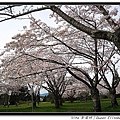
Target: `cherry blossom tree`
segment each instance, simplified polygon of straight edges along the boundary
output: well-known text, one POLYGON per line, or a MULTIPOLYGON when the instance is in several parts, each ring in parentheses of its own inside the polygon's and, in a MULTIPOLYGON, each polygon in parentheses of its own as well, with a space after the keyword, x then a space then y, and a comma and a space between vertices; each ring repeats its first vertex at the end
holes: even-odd
POLYGON ((109 91, 109 95, 111 100, 111 106, 113 107, 117 107, 118 105, 117 99, 116 96, 116 90, 119 84, 120 80, 120 78, 118 72, 116 68, 116 64, 119 60, 117 60, 116 63, 112 63, 114 62, 112 61, 110 61, 107 65, 106 63, 106 67, 105 65, 103 70, 102 68, 102 73, 104 84, 100 84, 100 85, 109 91), (111 72, 111 77, 112 79, 110 83, 108 79, 109 79, 111 78, 107 77, 108 72, 110 74, 111 72))
MULTIPOLYGON (((50 28, 46 26, 46 24, 39 22, 41 21, 36 21, 33 17, 31 18, 33 22, 31 22, 31 29, 32 30, 27 30, 25 34, 21 35, 22 34, 19 34, 13 38, 19 40, 16 42, 11 42, 10 44, 6 45, 7 50, 12 49, 14 49, 16 54, 23 54, 23 56, 26 56, 37 59, 38 60, 46 62, 58 64, 63 66, 68 70, 70 74, 77 78, 79 80, 86 84, 91 90, 91 94, 94 96, 91 98, 95 99, 99 99, 98 101, 100 102, 99 95, 99 92, 96 87, 99 82, 97 78, 95 84, 93 80, 86 71, 80 68, 71 66, 72 67, 67 66, 71 64, 72 66, 72 61, 74 60, 74 56, 79 55, 79 54, 84 57, 84 56, 90 59, 88 62, 92 59, 94 62, 94 58, 91 56, 89 56, 89 55, 79 51, 75 48, 74 48, 70 45, 69 45, 57 38, 48 31, 50 28), (80 77, 76 77, 76 75, 70 70, 72 69, 81 72, 88 80, 91 83, 86 82, 86 78, 85 80, 81 79, 78 78, 80 77), (40 34, 42 39, 38 40, 38 41, 33 41, 34 37, 39 35, 40 34), (35 49, 38 44, 39 48, 35 52, 33 49, 34 47, 35 49), (42 30, 37 33, 36 30, 37 29, 42 30), (96 93, 92 91, 97 90, 97 94, 93 94, 96 93), (29 44, 29 38, 31 38, 31 42, 29 44), (61 50, 61 46, 62 48, 63 52, 60 52, 61 50), (53 60, 53 58, 58 58, 55 60, 53 60), (45 28, 41 28, 40 24, 41 25, 43 25, 41 26, 45 28), (51 42, 48 44, 47 42, 49 41, 51 42), (49 53, 49 58, 51 59, 48 59, 48 55, 49 53), (33 46, 33 48, 31 48, 29 47, 33 46), (46 50, 50 50, 48 51, 46 53, 46 50), (48 41, 46 42, 45 42, 46 39, 48 41), (46 35, 45 33, 47 33, 47 37, 46 35), (42 37, 43 35, 44 39, 42 37), (52 38, 53 39, 53 43, 52 40, 52 38), (92 88, 95 87, 95 89, 92 88), (25 42, 20 42, 23 41, 25 42), (35 42, 37 43, 36 45, 35 42), (29 33, 27 32, 29 31, 29 33), (34 35, 33 33, 34 31, 34 35), (27 46, 26 44, 27 42, 27 46), (41 46, 42 44, 42 48, 41 46), (33 51, 31 51, 32 49, 33 51), (44 59, 43 57, 44 55, 44 59), (49 36, 49 39, 48 38, 49 36), (52 42, 52 45, 51 43, 52 42), (62 47, 63 46, 65 47, 62 47)), ((58 34, 54 32, 55 29, 51 29, 51 33, 53 31, 54 33, 55 35, 60 36, 61 34, 62 33, 58 34)), ((97 104, 95 103, 94 103, 96 108, 97 104)), ((41 66, 37 66, 39 70, 39 68, 41 66)), ((30 71, 29 72, 27 71, 28 73, 27 77, 28 76, 30 71)), ((65 37, 64 35, 63 33, 63 37, 65 37)), ((19 63, 15 64, 18 65, 18 64, 19 63)), ((100 104, 99 102, 99 106, 100 106, 100 104)), ((25 73, 24 71, 23 74, 25 73)), ((36 40, 36 38, 34 39, 36 40)), ((101 108, 97 108, 99 109, 101 108)))
MULTIPOLYGON (((69 73, 88 86, 91 90, 92 98, 95 99, 99 99, 99 107, 100 107, 100 105, 99 92, 96 87, 99 82, 98 83, 98 78, 97 77, 94 77, 93 76, 93 80, 86 71, 80 68, 71 66, 73 61, 75 57, 79 55, 83 57, 80 58, 87 57, 85 58, 90 59, 85 63, 90 63, 90 62, 92 59, 94 63, 94 57, 91 56, 83 52, 81 52, 80 53, 81 48, 80 46, 77 46, 76 42, 78 42, 78 40, 76 37, 75 47, 77 47, 77 49, 72 47, 72 46, 60 40, 60 39, 54 36, 57 35, 58 37, 62 35, 64 38, 65 39, 66 39, 66 32, 63 31, 61 34, 61 32, 57 33, 53 31, 57 30, 56 31, 58 30, 45 26, 47 25, 43 23, 40 21, 36 21, 32 16, 31 20, 34 22, 31 22, 31 28, 30 30, 26 30, 26 33, 21 35, 22 34, 19 34, 13 38, 17 40, 17 42, 14 42, 14 41, 6 45, 7 51, 13 49, 16 55, 15 58, 19 55, 18 58, 23 59, 22 57, 28 56, 27 57, 27 59, 25 61, 27 60, 30 66, 31 66, 31 60, 28 60, 28 58, 33 58, 33 60, 38 60, 46 62, 58 64, 64 66, 69 72, 69 73), (78 79, 81 77, 76 77, 76 75, 69 69, 72 69, 80 72, 87 78, 90 83, 86 82, 86 78, 85 80, 81 79, 78 79), (92 91, 97 90, 97 94, 93 94, 96 93, 92 91), (54 32, 55 35, 49 31, 51 28, 51 32, 54 32), (95 79, 96 82, 94 83, 94 78, 97 78, 97 79, 95 79), (41 36, 40 40, 38 39, 40 38, 36 36, 41 36), (58 49, 62 47, 62 51, 61 53, 61 49, 58 49), (56 60, 52 60, 55 58, 57 58, 56 60), (36 51, 32 49, 37 49, 36 51), (37 33, 36 30, 39 30, 37 33), (69 64, 70 66, 70 67, 68 66, 69 64), (92 88, 95 87, 95 89, 92 88), (80 49, 80 50, 76 50, 79 49, 80 49), (47 58, 49 57, 50 59, 47 58), (30 37, 31 39, 29 39, 30 37), (38 40, 36 40, 37 38, 38 40), (31 40, 31 42, 29 41, 31 40), (46 39, 46 43, 45 41, 46 39), (52 41, 53 39, 53 43, 52 41), (47 53, 46 51, 47 49, 47 53), (43 57, 44 55, 44 59, 43 57)), ((20 76, 25 73, 27 73, 27 76, 29 76, 31 72, 31 68, 30 68, 28 72, 28 65, 25 70, 20 73, 22 71, 18 71, 18 76, 20 75, 20 76)), ((72 34, 73 36, 67 37, 68 39, 72 39, 69 37, 74 37, 74 35, 72 34)), ((40 69, 40 65, 39 67, 36 63, 38 69, 40 69)), ((45 70, 45 66, 43 66, 43 70, 45 70)), ((87 50, 83 49, 82 50, 87 52, 87 50)), ((16 62, 17 67, 18 66, 18 62, 16 62)), ((95 103, 95 108, 97 105, 97 103, 95 103)), ((67 33, 68 34, 70 34, 68 30, 67 33)), ((75 32, 78 33, 79 33, 79 31, 75 32)), ((84 36, 83 39, 85 39, 84 36)), ((32 74, 34 74, 33 71, 32 74)), ((35 74, 37 74, 36 71, 35 74)), ((21 61, 20 64, 22 63, 21 61)), ((27 62, 23 62, 25 63, 27 62)), ((25 64, 24 65, 25 68, 25 64)), ((96 76, 96 74, 94 75, 96 76)), ((20 77, 16 77, 18 78, 20 77)), ((16 73, 16 70, 15 71, 16 73)))
POLYGON ((39 94, 40 96, 40 90, 41 86, 43 87, 50 92, 52 92, 55 97, 55 104, 58 109, 59 107, 59 103, 60 105, 62 104, 61 99, 62 101, 62 95, 64 92, 67 84, 67 80, 66 82, 65 79, 66 74, 65 70, 60 70, 64 67, 60 67, 56 65, 55 65, 52 63, 45 64, 45 63, 40 61, 40 60, 33 59, 33 57, 26 54, 17 56, 18 53, 15 55, 5 57, 1 66, 2 66, 2 76, 4 76, 4 81, 6 81, 7 83, 9 78, 9 81, 13 81, 18 83, 22 85, 28 85, 29 90, 30 88, 30 92, 32 99, 33 103, 33 107, 36 107, 36 99, 39 94), (43 85, 41 84, 46 83, 47 83, 48 87, 46 87, 43 85), (60 104, 59 102, 58 100, 60 100, 60 104))
POLYGON ((46 86, 45 87, 44 83, 42 87, 46 89, 48 92, 53 94, 54 98, 55 107, 58 108, 62 105, 62 97, 66 89, 66 85, 67 86, 69 81, 67 80, 66 75, 67 74, 66 69, 56 69, 58 70, 53 70, 45 72, 44 75, 44 82, 48 85, 46 86))
MULTIPOLYGON (((21 86, 21 84, 19 84, 19 82, 13 80, 5 79, 4 78, 2 73, 1 73, 1 77, 0 82, 1 83, 0 86, 0 94, 4 95, 4 102, 3 100, 4 103, 3 104, 8 106, 9 107, 11 99, 10 100, 11 96, 11 95, 15 94, 19 95, 20 91, 19 93, 19 90, 21 86)), ((2 70, 0 71, 2 72, 2 70)))
POLYGON ((105 43, 107 42, 102 40, 102 44, 100 43, 102 45, 97 46, 100 48, 99 52, 97 52, 97 56, 99 65, 101 65, 98 67, 103 66, 101 70, 99 71, 99 75, 101 76, 103 81, 100 82, 100 85, 103 86, 104 86, 104 88, 108 90, 111 97, 110 96, 111 100, 111 106, 114 107, 118 106, 118 104, 115 95, 116 97, 116 87, 118 86, 119 82, 119 78, 118 71, 119 67, 118 65, 120 57, 119 59, 119 53, 118 49, 113 45, 115 44, 109 43, 105 43), (109 79, 111 78, 107 76, 108 72, 110 77, 111 76, 112 80, 109 79), (103 83, 104 80, 104 85, 103 83), (111 72, 111 75, 110 74, 111 72))
MULTIPOLYGON (((36 69, 32 67, 34 63, 35 64, 37 63, 33 62, 35 63, 31 62, 31 64, 29 63, 25 63, 25 58, 26 60, 25 56, 21 57, 16 56, 16 59, 15 56, 12 54, 11 56, 7 55, 4 59, 5 60, 7 60, 2 63, 3 64, 5 65, 2 65, 2 72, 3 80, 7 85, 7 82, 9 86, 9 82, 12 82, 12 87, 14 84, 14 88, 20 89, 21 87, 22 86, 30 84, 29 85, 29 89, 34 92, 30 95, 33 95, 34 100, 33 105, 35 108, 36 104, 36 97, 39 93, 40 96, 39 91, 37 88, 39 88, 39 85, 40 87, 42 82, 38 79, 40 78, 38 74, 36 75, 37 74, 32 74, 32 76, 30 76, 31 72, 39 72, 34 70, 37 70, 37 67, 36 69), (33 82, 34 84, 34 85, 30 87, 30 86, 33 82), (15 61, 11 61, 12 58, 12 60, 14 59, 15 61)), ((28 61, 27 62, 30 60, 28 59, 27 59, 28 61)))
MULTIPOLYGON (((84 6, 80 5, 76 6, 65 6, 66 10, 67 9, 66 13, 61 10, 60 6, 52 6, 47 5, 42 7, 39 10, 49 9, 53 11, 53 14, 51 14, 51 17, 54 17, 56 22, 58 23, 62 22, 63 24, 57 28, 58 29, 48 27, 46 24, 38 20, 38 21, 31 17, 31 28, 30 30, 26 30, 26 34, 20 34, 14 37, 14 38, 18 40, 17 42, 14 41, 7 45, 7 50, 14 49, 16 53, 17 54, 22 55, 41 61, 59 64, 60 65, 65 66, 69 73, 79 80, 81 81, 88 86, 91 90, 92 97, 96 102, 94 106, 95 107, 95 111, 101 111, 99 95, 99 91, 96 87, 100 80, 98 80, 98 70, 98 66, 96 60, 97 60, 97 56, 93 57, 88 54, 86 54, 86 49, 81 49, 80 45, 85 42, 84 41, 86 37, 87 38, 91 40, 93 37, 96 44, 97 44, 98 39, 105 39, 109 41, 111 41, 119 48, 118 40, 119 36, 119 22, 115 21, 112 19, 113 15, 117 14, 117 10, 112 10, 114 11, 110 13, 106 12, 109 6, 104 6, 90 5, 84 6), (89 74, 84 70, 75 66, 73 68, 72 62, 68 63, 71 58, 74 59, 77 55, 90 59, 86 62, 89 63, 92 58, 92 60, 96 59, 94 65, 95 76, 92 79, 89 74), (75 74, 73 73, 77 71, 81 73, 86 77, 88 81, 82 79, 75 74), (62 49, 63 50, 61 53, 61 46, 67 46, 62 49), (100 19, 96 19, 99 18, 94 16, 99 16, 100 19), (75 47, 71 47, 74 43, 75 47), (105 11, 104 7, 107 9, 105 11), (95 80, 97 82, 94 82, 94 78, 95 80), (107 15, 111 14, 111 16, 107 15), (76 40, 76 42, 72 41, 76 40), (69 59, 65 59, 69 57, 69 59), (88 34, 83 34, 86 33, 88 34), (40 47, 35 47, 38 46, 40 47), (34 48, 34 53, 33 51, 34 48), (50 58, 52 59, 47 59, 50 58)), ((19 15, 15 17, 21 16, 21 14, 20 13, 19 15)), ((97 54, 97 49, 95 51, 97 54)), ((29 73, 31 72, 26 71, 29 73)), ((26 27, 23 28, 26 29, 26 27)))
MULTIPOLYGON (((97 8, 103 12, 104 15, 107 15, 107 13, 104 8, 101 6, 99 7, 99 6, 96 6, 97 8)), ((118 11, 117 11, 117 9, 115 9, 109 14, 114 15, 117 14, 118 11)), ((77 11, 74 7, 67 7, 70 8, 74 13, 73 15, 78 12, 76 12, 77 11), (76 11, 75 10, 76 10, 76 11)), ((110 20, 111 19, 109 15, 109 20, 107 21, 110 24, 111 28, 114 21, 110 20)), ((97 24, 97 27, 95 27, 96 30, 97 28, 104 29, 103 26, 100 25, 100 24, 97 24)), ((84 19, 84 22, 88 23, 90 25, 90 23, 88 22, 88 18, 86 17, 87 19, 84 19), (85 21, 85 20, 87 20, 85 21), (87 21, 87 22, 86 21, 87 21)), ((96 60, 95 61, 96 62, 95 64, 96 64, 96 67, 97 67, 97 62, 96 62, 97 61, 97 56, 95 57, 96 60)), ((95 25, 97 22, 93 21, 93 19, 92 20, 89 20, 90 21, 93 22, 95 25)), ((105 25, 105 23, 101 25, 103 25, 106 26, 107 25, 108 29, 110 29, 107 24, 105 25)), ((96 73, 98 73, 98 69, 95 68, 96 73)), ((97 42, 96 39, 94 39, 95 40, 95 44, 97 44, 97 42)), ((96 53, 99 51, 97 49, 95 50, 96 51, 96 53)), ((91 25, 93 27, 95 26, 93 24, 91 25)), ((97 76, 99 76, 96 74, 97 76, 96 76, 96 79, 97 79, 97 76)), ((70 16, 72 13, 69 13, 70 16)), ((116 28, 113 27, 115 30, 116 28)), ((113 26, 116 24, 114 23, 114 25, 113 26)), ((81 16, 79 16, 80 18, 81 16)), ((81 18, 83 20, 83 18, 81 18)), ((95 54, 96 56, 97 54, 95 54)), ((87 10, 86 11, 87 11, 87 10)), ((75 17, 74 17, 75 18, 75 17)), ((92 18, 92 17, 91 17, 92 18)), ((76 18, 77 19, 77 18, 76 18)))
POLYGON ((5 106, 6 104, 8 108, 9 107, 11 99, 10 100, 11 96, 11 95, 15 94, 19 94, 19 92, 20 94, 19 89, 21 85, 19 83, 15 83, 12 81, 10 81, 6 83, 2 81, 1 85, 0 86, 0 94, 4 95, 4 99, 3 103, 5 106))
POLYGON ((32 83, 28 83, 28 89, 30 89, 29 92, 30 96, 31 94, 32 102, 32 113, 33 111, 33 107, 36 107, 36 103, 37 101, 39 105, 40 99, 40 90, 42 85, 38 84, 40 85, 33 83, 35 82, 32 83))

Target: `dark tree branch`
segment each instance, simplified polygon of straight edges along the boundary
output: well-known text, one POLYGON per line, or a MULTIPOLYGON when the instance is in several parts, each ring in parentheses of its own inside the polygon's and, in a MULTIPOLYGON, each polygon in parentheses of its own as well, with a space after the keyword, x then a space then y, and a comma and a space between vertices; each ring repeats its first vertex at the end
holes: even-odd
MULTIPOLYGON (((80 55, 85 57, 91 60, 94 60, 94 57, 91 56, 82 52, 81 52, 74 48, 68 45, 64 42, 56 37, 45 30, 41 27, 40 26, 40 25, 36 23, 40 28, 41 29, 44 31, 56 40, 58 41, 65 46, 72 52, 77 55, 80 55)), ((51 49, 53 53, 55 52, 51 49)))
POLYGON ((67 67, 68 68, 66 68, 68 72, 78 80, 79 80, 85 84, 90 88, 92 87, 88 84, 90 83, 88 83, 86 81, 79 77, 75 74, 67 67))
POLYGON ((112 18, 111 18, 109 14, 102 5, 95 5, 102 13, 104 16, 108 16, 106 19, 110 26, 112 27, 112 25, 117 26, 117 23, 114 22, 112 18))
POLYGON ((54 68, 43 71, 31 73, 24 75, 22 75, 18 77, 7 77, 10 79, 18 79, 30 76, 38 74, 42 74, 48 71, 50 71, 60 69, 65 68, 63 67, 56 67, 58 68, 54 68))
POLYGON ((49 59, 41 58, 36 57, 36 56, 25 53, 23 54, 26 55, 27 55, 37 59, 45 62, 54 63, 56 64, 65 66, 66 64, 58 62, 58 61, 53 60, 49 59))
POLYGON ((109 88, 99 83, 99 85, 108 90, 109 90, 109 88))
POLYGON ((4 15, 12 17, 13 15, 5 13, 0 13, 0 15, 4 15))
POLYGON ((113 41, 112 40, 111 38, 112 34, 111 32, 99 30, 93 29, 82 24, 77 21, 73 18, 69 16, 58 8, 59 7, 53 6, 49 6, 49 7, 52 11, 56 13, 60 16, 66 21, 72 25, 76 28, 86 33, 92 37, 100 39, 105 39, 109 41, 113 41))
POLYGON ((9 5, 8 7, 4 7, 0 9, 0 11, 1 11, 11 8, 9 9, 19 6, 23 6, 20 4, 21 5, 17 4, 19 5, 15 4, 17 5, 9 5))
POLYGON ((21 16, 22 16, 35 12, 43 10, 49 9, 49 7, 43 7, 39 8, 36 9, 32 10, 31 10, 27 12, 21 13, 16 15, 12 15, 10 18, 6 18, 2 20, 0 20, 0 22, 1 22, 15 18, 17 18, 21 16))

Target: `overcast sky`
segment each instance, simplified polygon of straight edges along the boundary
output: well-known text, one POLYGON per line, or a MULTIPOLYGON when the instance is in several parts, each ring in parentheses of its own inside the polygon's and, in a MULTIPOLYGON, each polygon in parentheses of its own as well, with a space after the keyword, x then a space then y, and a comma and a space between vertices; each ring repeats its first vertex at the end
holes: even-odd
MULTIPOLYGON (((23 30, 23 26, 29 26, 30 20, 28 19, 19 20, 17 19, 10 19, 12 20, 5 21, 0 23, 0 36, 1 34, 0 39, 0 50, 4 49, 5 44, 11 41, 12 41, 12 37, 18 33, 22 32, 20 31, 23 30)), ((50 26, 54 27, 56 25, 54 21, 54 19, 50 19, 49 16, 49 14, 52 12, 49 10, 45 10, 43 11, 37 12, 32 14, 34 17, 35 15, 35 18, 39 19, 44 22, 48 24, 50 26)), ((24 17, 25 19, 25 16, 24 17)))

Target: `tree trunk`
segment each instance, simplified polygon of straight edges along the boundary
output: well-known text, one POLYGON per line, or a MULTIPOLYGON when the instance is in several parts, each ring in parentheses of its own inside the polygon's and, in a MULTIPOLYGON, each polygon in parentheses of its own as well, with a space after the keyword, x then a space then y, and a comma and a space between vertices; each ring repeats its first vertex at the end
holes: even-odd
POLYGON ((72 104, 74 100, 72 99, 74 99, 71 95, 70 100, 70 101, 72 104))
POLYGON ((63 105, 62 102, 63 104, 63 99, 60 97, 59 103, 61 107, 63 105))
POLYGON ((33 92, 33 107, 36 107, 36 94, 35 96, 33 92))
POLYGON ((57 97, 56 96, 54 100, 55 106, 55 108, 60 108, 59 98, 57 97))
POLYGON ((36 107, 36 101, 33 101, 33 107, 36 107))
POLYGON ((101 112, 101 108, 100 97, 99 92, 97 88, 91 88, 91 96, 93 103, 93 111, 96 112, 101 112))
POLYGON ((118 107, 118 104, 116 96, 116 92, 115 88, 112 88, 111 90, 110 88, 109 95, 110 93, 111 105, 113 108, 118 107))
POLYGON ((85 102, 87 102, 87 94, 85 97, 85 102))
POLYGON ((57 95, 55 96, 54 97, 55 108, 60 108, 60 104, 59 97, 57 95))
POLYGON ((40 95, 37 95, 37 103, 39 107, 40 101, 40 95))

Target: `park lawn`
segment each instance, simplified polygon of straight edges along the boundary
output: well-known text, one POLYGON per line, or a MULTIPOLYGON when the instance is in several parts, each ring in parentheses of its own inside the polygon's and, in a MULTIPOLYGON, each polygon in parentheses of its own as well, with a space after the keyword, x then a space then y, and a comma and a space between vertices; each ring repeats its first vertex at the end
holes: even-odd
MULTIPOLYGON (((49 102, 41 102, 39 106, 37 104, 37 107, 33 109, 33 112, 93 112, 93 106, 92 106, 93 104, 91 100, 90 100, 86 102, 82 102, 76 101, 72 103, 71 103, 67 101, 63 103, 63 107, 62 105, 59 109, 56 109, 54 106, 54 104, 52 104, 49 102)), ((28 106, 27 103, 20 103, 18 106, 12 105, 11 104, 9 108, 7 108, 1 105, 0 108, 0 112, 32 112, 32 106, 31 102, 28 106)), ((120 106, 119 106, 116 108, 111 108, 110 105, 110 100, 108 99, 102 99, 101 102, 102 112, 120 112, 120 106)), ((120 97, 118 100, 118 104, 120 105, 120 97)))

